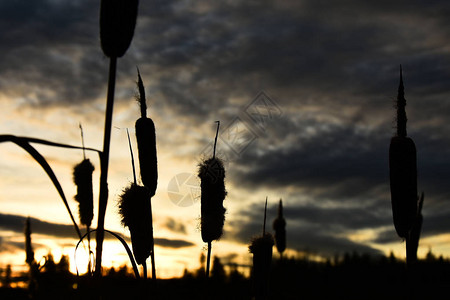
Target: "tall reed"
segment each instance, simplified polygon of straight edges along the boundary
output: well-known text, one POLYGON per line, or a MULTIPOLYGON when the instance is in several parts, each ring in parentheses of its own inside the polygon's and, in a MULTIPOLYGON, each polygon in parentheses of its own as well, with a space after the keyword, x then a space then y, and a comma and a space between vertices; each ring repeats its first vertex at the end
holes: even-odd
MULTIPOLYGON (((417 176, 417 166, 416 149, 414 141, 407 136, 406 124, 407 120, 405 108, 406 106, 406 101, 404 97, 404 90, 402 70, 400 65, 400 80, 396 105, 397 117, 396 116, 397 126, 397 131, 395 136, 391 139, 389 151, 390 182, 391 198, 394 225, 398 235, 406 240, 407 248, 408 249, 410 242, 410 233, 417 216, 418 209, 417 176)), ((413 257, 409 256, 407 251, 407 262, 410 262, 413 257)))
POLYGON ((105 55, 110 58, 106 109, 105 118, 103 149, 101 156, 100 177, 99 202, 99 208, 97 229, 96 242, 96 260, 95 275, 100 278, 101 275, 102 256, 104 233, 104 226, 105 216, 108 199, 108 182, 107 184, 112 121, 116 72, 117 58, 123 56, 128 48, 133 38, 137 15, 138 7, 138 0, 102 0, 100 6, 100 37, 101 47, 105 55))
POLYGON ((203 241, 208 244, 208 250, 206 270, 206 276, 209 277, 211 255, 212 241, 217 240, 222 236, 226 210, 223 206, 223 202, 227 194, 224 181, 225 177, 225 171, 222 160, 215 156, 215 152, 219 130, 220 122, 217 120, 217 127, 214 145, 213 155, 211 158, 203 160, 199 165, 198 176, 201 181, 201 233, 203 241))

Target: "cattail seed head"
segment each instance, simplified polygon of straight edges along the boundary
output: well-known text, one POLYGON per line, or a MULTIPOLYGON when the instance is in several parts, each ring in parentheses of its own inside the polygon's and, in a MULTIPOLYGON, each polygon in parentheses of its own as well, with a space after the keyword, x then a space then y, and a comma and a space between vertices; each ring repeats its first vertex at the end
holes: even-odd
POLYGON ((198 176, 201 180, 201 228, 202 238, 204 242, 210 242, 218 239, 222 236, 226 210, 223 206, 223 202, 227 194, 224 183, 225 175, 225 170, 222 161, 215 157, 202 161, 199 166, 198 176))
POLYGON ((107 57, 122 57, 127 50, 133 37, 135 28, 138 8, 138 0, 102 0, 100 10, 100 37, 102 50, 107 57))
POLYGON ((152 197, 155 194, 157 186, 158 175, 157 162, 157 155, 156 142, 155 127, 153 121, 149 118, 139 118, 136 122, 135 126, 138 151, 139 162, 141 179, 144 186, 148 188, 152 197))
POLYGON ((152 246, 152 219, 150 203, 150 193, 146 187, 137 185, 133 183, 124 190, 120 198, 118 207, 122 225, 128 227, 130 231, 132 244, 133 253, 138 264, 144 264, 151 252, 152 246))
POLYGON ((93 191, 92 176, 94 169, 93 165, 88 158, 83 160, 83 161, 74 167, 73 178, 75 183, 77 187, 77 194, 74 199, 79 203, 79 212, 80 222, 86 226, 90 226, 93 218, 93 191))
POLYGON ((277 218, 274 220, 273 224, 273 228, 275 231, 275 244, 279 253, 282 254, 284 251, 286 247, 286 222, 283 216, 283 211, 282 200, 280 199, 277 218))
POLYGON ((404 109, 406 104, 404 97, 404 92, 402 75, 400 75, 399 93, 397 99, 397 135, 391 138, 389 153, 390 183, 391 197, 391 203, 392 207, 394 224, 397 234, 403 238, 407 237, 415 221, 417 210, 417 161, 416 148, 413 140, 406 136, 406 114, 404 109))

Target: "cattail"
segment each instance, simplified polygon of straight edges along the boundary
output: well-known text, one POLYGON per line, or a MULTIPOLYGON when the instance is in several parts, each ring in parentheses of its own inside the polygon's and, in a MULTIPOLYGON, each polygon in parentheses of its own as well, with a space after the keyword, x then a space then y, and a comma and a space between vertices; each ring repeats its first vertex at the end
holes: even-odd
POLYGON ((211 251, 211 243, 213 240, 217 240, 222 236, 226 210, 223 206, 223 202, 227 194, 224 181, 225 177, 225 171, 223 163, 220 159, 215 157, 215 151, 220 123, 221 122, 217 121, 218 124, 215 139, 213 157, 202 161, 199 166, 198 175, 201 181, 201 230, 202 240, 206 243, 208 243, 208 251, 206 275, 208 278, 209 274, 209 270, 211 251))
POLYGON ((137 83, 139 91, 139 96, 138 98, 141 110, 141 116, 135 123, 136 134, 141 178, 143 185, 149 189, 151 197, 155 194, 157 186, 158 175, 157 164, 157 157, 156 142, 155 127, 152 119, 147 117, 146 110, 147 106, 146 105, 145 91, 142 80, 138 69, 138 81, 137 83))
POLYGON ((92 175, 95 168, 89 159, 84 159, 81 163, 77 164, 74 168, 73 174, 73 178, 74 182, 77 187, 77 194, 75 195, 75 199, 79 204, 79 212, 80 222, 85 225, 89 227, 91 224, 93 217, 93 192, 92 175))
POLYGON ((253 287, 256 300, 263 299, 267 299, 268 291, 268 285, 271 266, 274 240, 271 234, 265 232, 265 227, 267 204, 267 197, 266 202, 264 214, 264 219, 263 232, 262 236, 254 238, 251 243, 249 247, 249 251, 253 254, 253 267, 252 271, 253 281, 253 287))
POLYGON ((400 68, 400 82, 398 90, 398 94, 396 107, 397 111, 397 134, 391 139, 389 151, 390 182, 391 196, 391 200, 393 215, 394 225, 398 235, 403 238, 408 239, 409 233, 415 221, 417 213, 417 173, 416 150, 415 144, 411 138, 407 137, 406 126, 407 119, 405 110, 406 102, 404 95, 404 90, 401 66, 400 68))
POLYGON ((135 28, 138 8, 138 0, 102 0, 100 10, 100 36, 102 49, 105 55, 109 57, 122 57, 127 50, 133 37, 135 28))
POLYGON ((199 167, 199 176, 201 180, 201 228, 202 240, 207 243, 218 239, 222 236, 226 210, 223 206, 223 202, 227 194, 224 183, 225 173, 223 162, 217 158, 211 158, 202 162, 199 167))
POLYGON ((25 245, 26 259, 26 263, 30 266, 35 262, 34 253, 32 246, 31 239, 31 232, 30 221, 30 217, 27 217, 25 227, 25 245))
POLYGON ((278 209, 278 213, 277 217, 274 221, 273 224, 273 228, 275 231, 275 244, 280 255, 281 257, 286 247, 286 222, 283 216, 283 208, 282 201, 280 198, 278 209))
POLYGON ((152 250, 153 237, 151 233, 152 231, 152 218, 150 212, 150 193, 146 187, 133 183, 128 187, 126 188, 120 196, 119 205, 119 213, 121 217, 121 221, 122 225, 128 227, 130 231, 132 244, 133 253, 137 263, 143 265, 144 265, 152 250))

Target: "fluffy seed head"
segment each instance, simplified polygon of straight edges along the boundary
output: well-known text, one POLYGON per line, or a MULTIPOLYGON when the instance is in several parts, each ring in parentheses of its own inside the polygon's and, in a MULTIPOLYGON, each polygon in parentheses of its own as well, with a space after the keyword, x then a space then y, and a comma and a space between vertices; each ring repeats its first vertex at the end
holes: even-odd
POLYGON ((215 157, 202 161, 199 166, 198 176, 201 180, 201 228, 202 238, 204 242, 210 242, 218 239, 222 236, 226 210, 223 206, 223 202, 227 194, 224 183, 225 175, 225 170, 222 161, 218 158, 215 157))
POLYGON ((79 204, 79 212, 80 222, 86 226, 90 226, 93 218, 93 195, 92 174, 94 170, 94 166, 89 159, 84 159, 83 161, 74 167, 73 176, 73 180, 77 187, 77 195, 75 195, 75 199, 79 204))
POLYGON ((150 254, 152 247, 152 219, 150 203, 150 193, 146 187, 137 185, 133 183, 125 189, 119 199, 119 213, 121 217, 121 222, 123 226, 127 226, 129 228, 131 236, 133 253, 138 264, 143 264, 150 254))
POLYGON ((100 37, 102 50, 107 57, 120 57, 124 55, 130 44, 134 34, 138 8, 138 0, 102 0, 100 10, 100 37))

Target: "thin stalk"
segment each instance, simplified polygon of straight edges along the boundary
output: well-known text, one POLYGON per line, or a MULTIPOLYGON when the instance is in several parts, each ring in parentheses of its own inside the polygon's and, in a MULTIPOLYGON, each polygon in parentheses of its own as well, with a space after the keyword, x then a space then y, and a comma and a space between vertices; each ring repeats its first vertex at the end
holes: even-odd
POLYGON ((208 248, 207 257, 206 274, 206 278, 209 278, 210 268, 211 249, 212 247, 211 242, 208 242, 208 248))
POLYGON ((134 161, 134 156, 133 154, 131 142, 128 128, 126 128, 129 145, 131 158, 132 169, 133 173, 134 184, 137 185, 137 180, 134 161))
POLYGON ((88 271, 89 275, 92 275, 92 270, 91 257, 91 253, 90 236, 90 226, 88 225, 86 225, 87 234, 88 244, 88 258, 89 256, 88 265, 88 271))
POLYGON ((79 125, 81 137, 83 152, 83 159, 86 159, 85 147, 84 138, 83 129, 81 123, 79 125))
POLYGON ((266 220, 267 204, 268 197, 266 195, 265 207, 264 214, 263 229, 263 237, 265 236, 266 220))
POLYGON ((215 158, 216 151, 216 147, 217 141, 219 130, 220 125, 220 121, 216 121, 217 125, 217 128, 215 138, 213 152, 213 158, 215 158))
POLYGON ((143 279, 147 279, 147 265, 145 261, 142 265, 143 267, 143 279))
MULTIPOLYGON (((152 275, 152 280, 156 281, 156 266, 154 252, 154 244, 153 225, 153 220, 151 223, 151 237, 152 241, 151 246, 151 251, 150 255, 151 259, 152 275)), ((151 198, 150 201, 150 215, 152 218, 152 207, 151 198)))
POLYGON ((99 192, 99 208, 96 241, 96 263, 94 276, 101 277, 102 255, 104 235, 104 228, 105 216, 108 199, 108 182, 107 184, 110 146, 112 121, 114 99, 115 81, 116 75, 117 57, 111 57, 110 60, 108 85, 107 96, 107 101, 105 117, 104 137, 103 150, 101 157, 100 191, 99 192))

